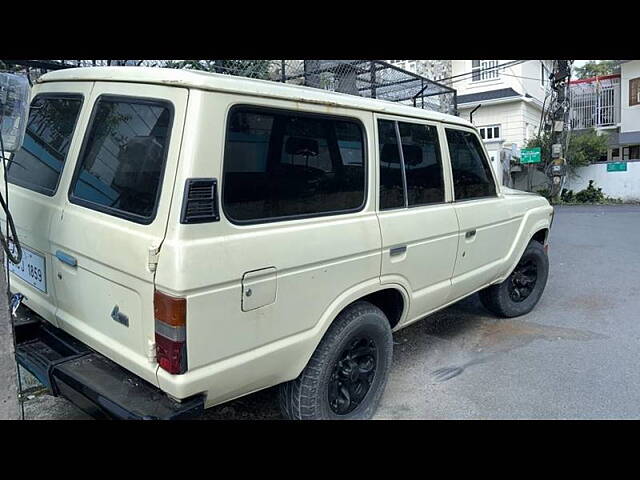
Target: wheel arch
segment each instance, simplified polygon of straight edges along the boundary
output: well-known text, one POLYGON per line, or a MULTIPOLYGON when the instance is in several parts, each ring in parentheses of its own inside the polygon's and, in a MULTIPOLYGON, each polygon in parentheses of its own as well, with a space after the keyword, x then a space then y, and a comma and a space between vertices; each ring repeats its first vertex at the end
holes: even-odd
POLYGON ((342 311, 357 301, 367 301, 375 305, 383 311, 389 320, 391 329, 396 327, 408 313, 410 298, 405 288, 401 284, 389 283, 381 284, 379 278, 356 286, 346 292, 332 302, 314 328, 312 334, 308 337, 304 347, 304 354, 299 356, 297 360, 290 366, 286 381, 297 377, 305 367, 327 331, 342 311))
POLYGON ((547 243, 550 230, 550 222, 543 214, 531 215, 531 211, 524 220, 522 229, 515 242, 512 251, 508 254, 506 264, 509 266, 505 270, 504 274, 495 279, 491 284, 496 284, 502 282, 512 273, 530 242, 535 241, 540 242, 543 246, 547 243), (531 225, 527 228, 527 224, 531 225))
POLYGON ((532 235, 531 239, 527 244, 532 240, 538 241, 540 243, 544 246, 547 242, 550 229, 547 227, 538 230, 532 235))

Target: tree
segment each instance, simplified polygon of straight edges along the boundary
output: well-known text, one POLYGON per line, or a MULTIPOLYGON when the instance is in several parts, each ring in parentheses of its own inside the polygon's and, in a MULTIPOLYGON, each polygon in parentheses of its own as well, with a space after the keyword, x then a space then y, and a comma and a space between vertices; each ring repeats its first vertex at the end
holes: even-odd
MULTIPOLYGON (((565 156, 569 170, 573 172, 575 168, 588 165, 598 160, 607 153, 609 141, 608 134, 598 135, 595 129, 590 129, 580 133, 573 132, 570 138, 568 147, 565 156)), ((526 143, 525 148, 533 148, 540 147, 542 160, 545 167, 551 163, 551 139, 549 133, 543 133, 539 136, 534 137, 526 143)))
POLYGON ((602 60, 598 61, 592 60, 580 67, 574 67, 574 73, 578 79, 585 79, 597 76, 601 76, 619 73, 620 71, 620 63, 616 60, 602 60))

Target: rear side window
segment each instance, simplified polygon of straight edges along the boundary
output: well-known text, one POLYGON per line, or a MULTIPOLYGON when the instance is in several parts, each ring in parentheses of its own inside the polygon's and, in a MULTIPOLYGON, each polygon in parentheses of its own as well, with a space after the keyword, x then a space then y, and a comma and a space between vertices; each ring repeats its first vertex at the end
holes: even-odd
POLYGON ((233 109, 229 117, 225 151, 223 179, 223 205, 226 215, 234 222, 254 222, 305 216, 354 211, 361 208, 365 201, 365 161, 364 138, 361 125, 353 121, 329 117, 302 115, 293 112, 262 110, 245 107, 233 109))
POLYGON ((166 102, 137 99, 124 99, 120 97, 100 97, 96 104, 72 185, 70 198, 72 202, 141 223, 150 223, 155 215, 164 169, 172 119, 172 107, 166 102))
POLYGON ((431 125, 417 124, 387 120, 378 120, 379 147, 380 161, 380 210, 425 205, 444 202, 444 185, 441 156, 437 128, 431 125), (398 144, 398 133, 401 141, 401 151, 398 144))
POLYGON ((378 120, 379 153, 380 159, 380 209, 387 209, 400 208, 405 206, 403 179, 403 173, 397 138, 395 122, 387 120, 378 120))
POLYGON ((478 198, 496 196, 496 189, 489 165, 476 135, 470 132, 453 129, 445 129, 449 148, 454 185, 455 197, 456 201, 478 198))
POLYGON ((408 206, 416 206, 444 202, 444 186, 441 157, 436 126, 398 122, 402 148, 406 177, 408 206))
POLYGON ((25 137, 22 148, 13 155, 7 170, 8 181, 12 183, 38 192, 50 196, 55 194, 61 173, 65 163, 82 103, 82 97, 78 95, 50 96, 40 95, 35 98, 31 104, 25 137))

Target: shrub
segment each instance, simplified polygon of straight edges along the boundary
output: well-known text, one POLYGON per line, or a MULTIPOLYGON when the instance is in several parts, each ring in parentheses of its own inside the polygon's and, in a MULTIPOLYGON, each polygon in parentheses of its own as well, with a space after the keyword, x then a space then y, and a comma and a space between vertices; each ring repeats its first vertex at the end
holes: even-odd
MULTIPOLYGON (((568 149, 565 155, 568 167, 571 171, 577 167, 588 165, 598 160, 607 153, 608 143, 608 134, 598 135, 595 129, 591 129, 580 133, 573 133, 570 138, 568 149)), ((539 136, 535 136, 527 141, 524 148, 531 148, 540 147, 542 159, 547 165, 551 160, 551 136, 547 133, 543 133, 539 136)))
POLYGON ((602 191, 600 187, 596 188, 593 184, 594 184, 594 180, 589 180, 589 184, 587 188, 576 193, 575 196, 575 200, 579 203, 600 203, 604 202, 606 198, 602 191))
POLYGON ((536 191, 538 194, 548 199, 551 197, 551 193, 549 189, 548 188, 544 188, 536 191))
POLYGON ((564 202, 569 203, 573 203, 575 200, 575 195, 573 191, 574 190, 567 190, 565 187, 562 191, 561 196, 561 200, 564 202))

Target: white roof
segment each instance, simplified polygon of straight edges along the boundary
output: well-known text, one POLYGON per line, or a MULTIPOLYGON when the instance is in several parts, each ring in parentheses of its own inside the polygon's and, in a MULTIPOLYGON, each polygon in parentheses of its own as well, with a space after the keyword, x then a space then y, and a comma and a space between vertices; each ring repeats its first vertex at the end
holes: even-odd
POLYGON ((64 81, 108 81, 142 83, 148 83, 213 91, 262 96, 338 106, 425 119, 442 121, 472 127, 471 123, 459 117, 392 102, 327 91, 319 89, 276 82, 190 70, 147 67, 123 67, 95 67, 63 69, 45 74, 38 79, 37 83, 64 81))

